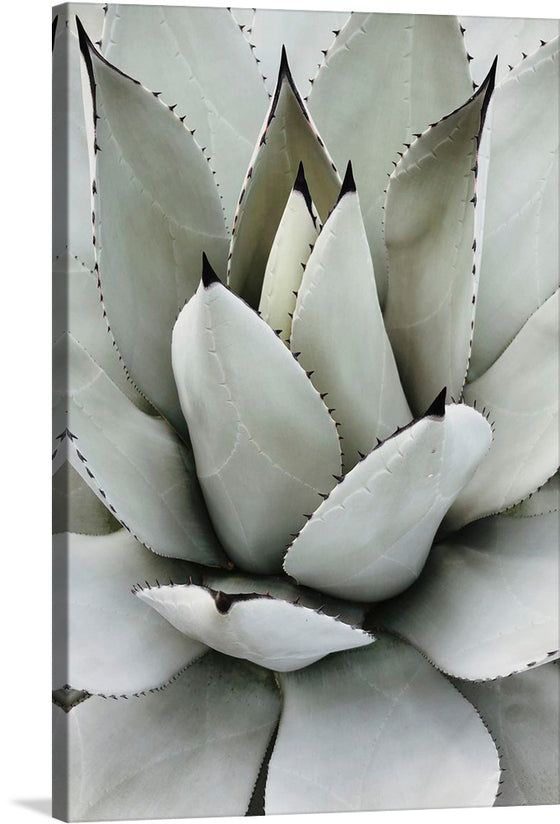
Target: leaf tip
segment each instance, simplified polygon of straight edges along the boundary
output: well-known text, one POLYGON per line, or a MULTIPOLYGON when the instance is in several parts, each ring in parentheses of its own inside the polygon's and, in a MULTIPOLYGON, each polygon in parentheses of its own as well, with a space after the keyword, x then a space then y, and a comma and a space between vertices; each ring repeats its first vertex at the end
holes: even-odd
POLYGON ((204 288, 207 289, 211 286, 216 283, 220 284, 222 283, 216 274, 209 262, 204 251, 202 254, 202 275, 201 277, 204 288))
POLYGON ((445 404, 447 387, 443 387, 443 388, 426 411, 422 417, 434 417, 443 418, 445 414, 445 404))

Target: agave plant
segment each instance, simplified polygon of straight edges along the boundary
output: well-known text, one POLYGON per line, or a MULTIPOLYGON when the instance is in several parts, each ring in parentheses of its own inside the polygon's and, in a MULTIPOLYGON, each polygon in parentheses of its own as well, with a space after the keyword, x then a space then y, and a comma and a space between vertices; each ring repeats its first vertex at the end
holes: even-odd
POLYGON ((60 9, 54 23, 55 88, 66 92, 55 118, 55 192, 68 207, 55 240, 55 281, 65 317, 55 317, 55 800, 60 815, 77 820, 120 817, 230 815, 558 802, 558 419, 558 22, 411 16, 118 6, 60 9))

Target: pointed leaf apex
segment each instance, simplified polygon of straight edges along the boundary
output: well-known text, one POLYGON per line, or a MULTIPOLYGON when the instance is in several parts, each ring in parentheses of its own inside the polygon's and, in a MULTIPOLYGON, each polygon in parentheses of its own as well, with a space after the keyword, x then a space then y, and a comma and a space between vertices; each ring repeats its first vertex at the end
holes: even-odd
POLYGON ((436 417, 443 418, 445 414, 445 401, 446 397, 447 387, 444 387, 426 411, 422 417, 436 417))
POLYGON ((202 256, 202 282, 205 289, 207 289, 212 285, 216 283, 220 284, 222 283, 216 274, 211 266, 205 253, 203 251, 202 256))
POLYGON ((349 160, 346 170, 344 179, 341 188, 338 200, 338 203, 346 193, 356 193, 356 186, 353 174, 352 164, 349 160))
POLYGON ((306 204, 311 217, 314 218, 312 207, 312 199, 305 176, 303 163, 300 161, 296 178, 293 186, 293 190, 298 192, 303 195, 306 204))

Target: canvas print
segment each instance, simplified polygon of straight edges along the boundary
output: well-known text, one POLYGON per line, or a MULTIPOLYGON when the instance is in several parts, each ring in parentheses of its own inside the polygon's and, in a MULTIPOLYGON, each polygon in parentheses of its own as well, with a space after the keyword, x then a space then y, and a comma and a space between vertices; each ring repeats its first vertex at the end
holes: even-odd
POLYGON ((379 13, 71 4, 53 11, 53 400, 54 813, 71 821, 551 804, 559 803, 558 432, 558 263, 559 21, 379 13))

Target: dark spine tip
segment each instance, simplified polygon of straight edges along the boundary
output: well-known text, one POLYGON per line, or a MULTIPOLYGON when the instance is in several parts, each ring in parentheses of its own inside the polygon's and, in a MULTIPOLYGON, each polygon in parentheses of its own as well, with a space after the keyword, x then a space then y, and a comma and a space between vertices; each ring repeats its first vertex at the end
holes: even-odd
POLYGON ((57 15, 53 18, 52 23, 52 49, 54 50, 55 39, 56 35, 58 20, 58 15, 57 15))
POLYGON ((437 396, 422 417, 434 417, 443 418, 445 414, 445 404, 447 387, 444 387, 437 396))
POLYGON ((353 174, 353 170, 351 161, 349 161, 346 170, 344 178, 339 195, 337 203, 341 200, 344 195, 348 193, 356 193, 356 186, 353 174))
POLYGON ((202 275, 201 277, 204 288, 209 288, 213 284, 217 283, 220 284, 222 283, 211 266, 205 253, 203 251, 202 258, 202 275))
POLYGON ((300 160, 295 181, 293 186, 293 190, 298 192, 303 195, 306 205, 314 223, 315 223, 312 207, 312 199, 305 176, 303 164, 300 160))

